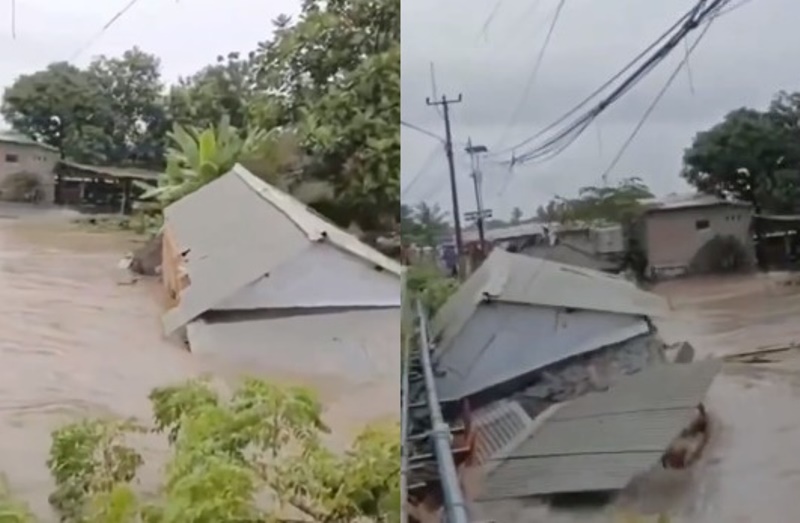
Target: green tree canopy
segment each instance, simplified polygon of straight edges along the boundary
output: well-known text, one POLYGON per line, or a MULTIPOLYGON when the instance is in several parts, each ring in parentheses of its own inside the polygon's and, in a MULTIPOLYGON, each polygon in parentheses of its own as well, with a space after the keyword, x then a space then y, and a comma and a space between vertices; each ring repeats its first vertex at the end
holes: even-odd
POLYGON ((447 219, 447 213, 437 204, 432 205, 422 201, 414 207, 406 205, 401 205, 401 231, 403 242, 407 244, 413 243, 424 246, 435 246, 442 237, 448 235, 450 231, 450 225, 447 219))
POLYGON ((708 130, 698 133, 684 153, 684 167, 682 175, 692 186, 705 193, 730 196, 752 203, 758 208, 766 212, 789 213, 800 211, 800 115, 800 94, 779 93, 766 112, 744 108, 729 112, 722 121, 708 130))
MULTIPOLYGON (((205 380, 194 380, 153 390, 150 394, 154 423, 151 428, 129 420, 91 419, 68 424, 53 433, 48 465, 56 488, 48 499, 64 523, 182 523, 253 522, 307 520, 323 523, 370 521, 399 522, 400 493, 399 488, 400 433, 397 425, 376 425, 365 428, 345 453, 334 453, 323 444, 323 436, 328 430, 321 418, 322 408, 315 395, 306 389, 280 387, 261 380, 247 379, 230 395, 222 395, 205 380), (144 432, 163 434, 171 452, 159 490, 144 496, 136 482, 145 458, 131 441, 144 432)), ((0 482, 0 521, 33 523, 37 520, 24 505, 14 501, 6 487, 0 482)))
MULTIPOLYGON (((305 0, 297 22, 283 16, 275 21, 275 38, 260 45, 253 57, 258 84, 268 94, 268 102, 280 106, 282 115, 278 122, 296 122, 302 146, 311 159, 308 176, 331 184, 336 196, 326 205, 341 207, 334 214, 349 216, 364 229, 394 229, 399 221, 400 137, 398 122, 400 118, 400 1, 350 0, 305 0)), ((266 111, 270 125, 275 123, 275 112, 266 111)), ((255 104, 265 104, 265 96, 259 96, 255 104)), ((256 107, 251 114, 264 114, 256 107)))
POLYGON ((158 59, 135 48, 116 58, 98 57, 84 70, 62 62, 30 75, 20 76, 4 93, 1 115, 18 131, 59 148, 66 157, 83 163, 163 169, 166 164, 167 133, 178 123, 185 129, 209 129, 226 118, 243 140, 256 129, 279 136, 248 161, 247 166, 258 175, 285 188, 305 181, 321 186, 314 207, 345 228, 354 224, 369 235, 399 230, 400 116, 400 0, 305 0, 297 20, 282 15, 273 22, 275 30, 270 38, 245 55, 232 52, 173 86, 162 85, 158 59))
POLYGON ((545 206, 540 206, 537 210, 537 217, 541 220, 547 222, 600 222, 624 224, 634 218, 641 207, 641 200, 654 197, 647 185, 639 177, 630 177, 619 180, 615 185, 587 186, 579 189, 577 197, 571 198, 565 198, 559 197, 551 201, 545 206))
POLYGON ((52 64, 42 71, 20 77, 5 91, 0 112, 15 130, 60 149, 68 158, 81 162, 105 165, 133 165, 156 168, 164 164, 164 138, 168 125, 162 92, 158 58, 134 48, 117 58, 97 57, 84 71, 65 63, 52 64))

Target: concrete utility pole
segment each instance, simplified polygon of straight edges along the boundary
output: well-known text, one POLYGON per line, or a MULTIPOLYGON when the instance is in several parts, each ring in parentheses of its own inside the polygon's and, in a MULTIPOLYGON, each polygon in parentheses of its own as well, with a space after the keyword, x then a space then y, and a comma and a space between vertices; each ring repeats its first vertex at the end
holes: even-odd
POLYGON ((452 200, 452 210, 454 223, 456 247, 456 251, 459 261, 459 277, 463 279, 463 258, 464 252, 457 189, 452 143, 451 131, 449 115, 449 106, 453 104, 461 103, 462 99, 462 95, 460 93, 456 99, 448 99, 444 94, 439 101, 433 101, 429 98, 426 98, 426 104, 430 106, 442 106, 445 126, 445 150, 448 162, 452 200))
POLYGON ((478 229, 481 253, 485 253, 485 233, 484 212, 482 196, 482 174, 480 170, 479 159, 479 154, 483 154, 488 152, 488 147, 481 145, 473 145, 470 137, 465 151, 470 155, 472 172, 471 176, 473 180, 476 204, 476 222, 478 229))

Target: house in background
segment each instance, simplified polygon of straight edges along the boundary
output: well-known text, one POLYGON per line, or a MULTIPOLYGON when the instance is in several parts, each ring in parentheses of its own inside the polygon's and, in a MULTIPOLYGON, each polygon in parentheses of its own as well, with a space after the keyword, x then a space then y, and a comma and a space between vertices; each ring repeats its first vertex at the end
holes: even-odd
POLYGON ((711 195, 692 194, 688 195, 671 195, 664 198, 644 201, 645 208, 639 231, 648 262, 648 273, 655 278, 686 274, 692 272, 709 272, 714 270, 714 259, 724 255, 725 248, 739 251, 740 264, 752 266, 755 260, 755 251, 752 233, 753 209, 749 203, 723 199, 711 195))
POLYGON ((254 373, 284 377, 317 377, 360 382, 388 379, 400 383, 401 266, 324 219, 297 200, 262 181, 238 165, 232 171, 168 207, 165 212, 162 272, 164 284, 176 304, 163 317, 166 334, 184 332, 192 352, 245 362, 254 373))
POLYGON ((622 225, 566 224, 552 227, 552 232, 548 231, 548 241, 536 243, 522 248, 519 252, 531 256, 578 267, 610 273, 619 273, 623 269, 626 252, 626 240, 622 225))
MULTIPOLYGON (((526 246, 543 242, 547 234, 547 225, 537 222, 531 221, 518 224, 487 228, 485 232, 485 240, 491 246, 499 245, 506 249, 518 250, 526 246)), ((473 227, 463 230, 463 240, 466 246, 479 243, 479 234, 477 228, 473 227)))
POLYGON ((58 149, 48 145, 37 142, 23 135, 8 131, 1 131, 0 136, 0 193, 3 199, 22 199, 27 195, 21 194, 12 194, 18 184, 13 182, 14 176, 21 175, 35 176, 39 183, 39 201, 43 203, 53 203, 55 198, 56 177, 54 171, 60 157, 58 149))

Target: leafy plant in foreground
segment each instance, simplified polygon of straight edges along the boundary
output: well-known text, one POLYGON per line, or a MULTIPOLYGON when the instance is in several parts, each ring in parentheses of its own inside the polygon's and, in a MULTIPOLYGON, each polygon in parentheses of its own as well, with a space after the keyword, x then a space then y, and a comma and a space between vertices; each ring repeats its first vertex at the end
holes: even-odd
POLYGON ((123 444, 125 434, 142 430, 133 424, 113 421, 86 421, 69 425, 55 432, 49 465, 58 488, 50 500, 66 522, 90 523, 172 523, 265 522, 297 517, 298 513, 320 523, 343 523, 362 519, 393 522, 399 513, 399 432, 395 426, 367 428, 354 442, 350 451, 340 455, 328 449, 320 439, 328 429, 321 419, 322 407, 313 394, 304 388, 282 387, 259 380, 247 380, 225 399, 205 380, 192 380, 181 385, 155 389, 150 395, 155 422, 153 432, 166 434, 172 450, 160 491, 154 499, 141 500, 134 489, 136 473, 143 460, 137 452, 123 444))

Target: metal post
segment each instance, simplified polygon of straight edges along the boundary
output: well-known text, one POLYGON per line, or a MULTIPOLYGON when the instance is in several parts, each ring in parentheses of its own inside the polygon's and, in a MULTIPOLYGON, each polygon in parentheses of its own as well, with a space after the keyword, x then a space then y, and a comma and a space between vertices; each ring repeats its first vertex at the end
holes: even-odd
POLYGON ((443 492, 447 523, 469 523, 469 519, 466 504, 463 498, 450 442, 451 435, 449 425, 444 421, 436 389, 431 359, 426 313, 422 304, 418 299, 417 310, 419 319, 420 351, 431 421, 431 437, 433 441, 443 492))
POLYGON ((479 159, 478 154, 487 152, 488 150, 485 146, 479 145, 474 147, 470 137, 466 151, 470 156, 472 173, 471 174, 473 181, 475 196, 477 217, 476 221, 478 229, 481 253, 485 254, 486 247, 485 238, 485 220, 482 196, 482 174, 480 170, 479 159))
POLYGON ((463 239, 460 218, 460 214, 454 161, 453 156, 452 140, 449 113, 449 105, 462 102, 462 96, 460 93, 457 99, 448 99, 443 95, 440 101, 432 101, 426 97, 426 104, 434 106, 441 105, 443 109, 443 117, 445 125, 445 150, 448 162, 451 191, 452 201, 452 207, 456 247, 456 251, 459 261, 459 278, 464 279, 464 258, 463 239))

